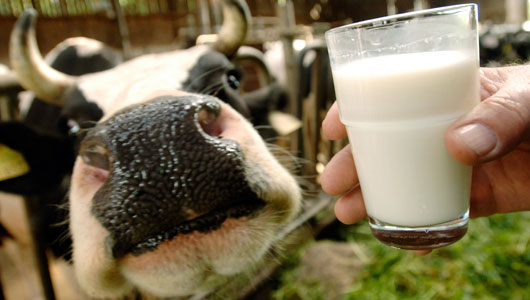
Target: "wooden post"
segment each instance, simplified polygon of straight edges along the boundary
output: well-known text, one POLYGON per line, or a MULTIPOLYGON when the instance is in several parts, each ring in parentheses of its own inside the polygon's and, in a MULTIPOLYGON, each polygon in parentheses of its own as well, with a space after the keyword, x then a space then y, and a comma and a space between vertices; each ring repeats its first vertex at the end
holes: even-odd
POLYGON ((530 20, 530 0, 526 0, 526 21, 530 20))
POLYGON ((289 88, 290 106, 289 104, 290 113, 297 115, 297 106, 294 102, 297 97, 296 85, 298 87, 296 59, 293 44, 296 32, 296 25, 293 2, 289 0, 284 1, 280 1, 278 5, 278 15, 280 23, 280 37, 283 47, 287 77, 287 84, 289 88))
POLYGON ((223 17, 222 8, 219 1, 213 1, 211 4, 211 14, 213 19, 214 27, 214 32, 218 32, 222 22, 223 17))
POLYGON ((198 0, 199 15, 201 24, 201 33, 204 34, 209 34, 212 32, 211 30, 210 13, 209 8, 209 4, 207 0, 198 0))
POLYGON ((429 8, 429 5, 428 0, 414 0, 413 6, 414 4, 414 9, 415 11, 429 8))
MULTIPOLYGON (((40 15, 42 15, 42 8, 40 4, 40 1, 36 0, 32 0, 31 2, 33 7, 39 14, 40 15)), ((24 10, 27 7, 23 7, 24 10)))
MULTIPOLYGON (((298 77, 298 73, 295 54, 293 46, 293 42, 296 32, 296 22, 295 18, 294 5, 291 0, 278 1, 277 14, 279 19, 280 33, 280 39, 282 43, 284 55, 287 81, 286 84, 288 90, 289 102, 288 107, 289 113, 300 118, 300 113, 297 102, 298 96, 298 92, 297 87, 299 86, 298 77)), ((299 154, 298 132, 291 134, 291 151, 295 154, 299 154)))
POLYGON ((61 10, 60 15, 63 16, 68 16, 69 14, 68 15, 68 10, 66 0, 60 0, 60 12, 61 10))
POLYGON ((505 23, 514 24, 522 24, 526 19, 526 5, 525 0, 506 0, 505 3, 505 8, 506 14, 505 19, 505 23))
POLYGON ((2 287, 1 278, 0 279, 0 300, 5 300, 5 299, 2 287))
POLYGON ((302 121, 304 125, 302 129, 303 158, 309 162, 304 165, 303 171, 303 175, 315 175, 316 173, 315 165, 317 161, 318 145, 320 129, 321 123, 319 119, 320 111, 320 101, 322 97, 322 93, 320 81, 324 80, 320 71, 322 66, 321 61, 321 53, 317 50, 315 50, 316 57, 312 66, 311 67, 310 92, 307 98, 302 100, 302 121))
POLYGON ((39 197, 37 196, 24 196, 25 205, 28 217, 32 239, 33 249, 39 276, 45 300, 55 300, 55 296, 49 270, 49 266, 46 252, 46 248, 44 240, 44 227, 45 229, 44 217, 42 213, 44 209, 39 197))
POLYGON ((387 0, 387 15, 393 15, 397 14, 396 1, 397 0, 387 0))
POLYGON ((126 60, 132 58, 132 52, 130 40, 129 32, 124 14, 120 4, 118 0, 113 0, 112 2, 113 8, 115 13, 119 31, 120 33, 122 47, 123 55, 126 60))

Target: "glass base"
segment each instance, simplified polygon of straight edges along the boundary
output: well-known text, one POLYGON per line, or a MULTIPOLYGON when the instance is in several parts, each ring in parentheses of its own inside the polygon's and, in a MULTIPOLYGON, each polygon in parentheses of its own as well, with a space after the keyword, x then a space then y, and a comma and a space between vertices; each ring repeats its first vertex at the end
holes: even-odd
POLYGON ((428 250, 443 247, 451 244, 461 239, 466 234, 469 217, 468 211, 464 215, 454 220, 439 224, 418 227, 398 226, 379 221, 371 217, 369 219, 371 229, 374 236, 383 243, 393 247, 409 250, 428 250))

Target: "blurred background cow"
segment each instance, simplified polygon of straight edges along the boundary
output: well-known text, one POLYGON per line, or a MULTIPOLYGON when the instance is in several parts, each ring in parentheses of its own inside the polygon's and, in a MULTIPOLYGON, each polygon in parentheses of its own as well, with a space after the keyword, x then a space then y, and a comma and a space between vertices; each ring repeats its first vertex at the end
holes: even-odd
MULTIPOLYGON (((392 266, 404 258, 396 254, 379 265, 374 261, 374 250, 365 248, 369 243, 354 241, 363 237, 362 231, 346 238, 340 233, 346 230, 335 222, 329 209, 332 199, 318 193, 318 175, 331 156, 345 145, 345 141, 329 142, 320 133, 320 123, 334 97, 325 46, 322 42, 323 33, 330 28, 355 21, 418 9, 463 3, 464 1, 412 0, 350 1, 315 0, 311 1, 247 1, 253 19, 241 50, 231 59, 234 66, 226 75, 226 84, 241 95, 248 108, 248 117, 264 139, 274 145, 274 153, 288 153, 299 158, 293 170, 309 192, 305 193, 303 212, 286 229, 285 235, 305 221, 306 239, 334 240, 342 243, 319 243, 298 253, 307 253, 295 274, 308 273, 286 283, 290 270, 270 276, 276 264, 272 263, 266 272, 250 275, 238 285, 209 296, 205 294, 195 297, 234 298, 273 299, 331 299, 355 290, 355 279, 367 281, 381 272, 394 272, 392 266), (363 277, 358 270, 364 265, 375 269, 363 277), (316 282, 324 289, 308 289, 306 282, 316 282), (268 283, 260 285, 262 278, 269 278, 268 283)), ((110 68, 144 54, 165 52, 215 40, 223 19, 220 1, 206 0, 111 1, 107 0, 78 1, 72 0, 0 1, 0 46, 0 63, 6 65, 0 72, 0 110, 3 120, 23 121, 27 127, 45 134, 46 139, 29 138, 29 145, 45 145, 62 141, 70 150, 75 148, 75 137, 94 116, 72 117, 72 108, 44 104, 26 92, 18 94, 23 89, 11 69, 7 44, 17 18, 27 6, 35 8, 40 16, 36 37, 42 53, 50 53, 46 58, 47 64, 65 74, 77 76, 110 68), (79 38, 62 41, 72 36, 84 36, 79 38)), ((56 205, 65 199, 66 188, 63 178, 67 178, 75 157, 67 153, 53 153, 64 165, 52 163, 45 148, 35 147, 35 153, 41 155, 39 168, 55 173, 35 174, 34 186, 25 184, 22 177, 0 181, 0 189, 17 194, 26 194, 25 201, 6 194, 0 203, 0 221, 5 225, 2 234, 13 237, 28 248, 33 244, 24 212, 30 210, 37 246, 48 257, 68 255, 69 243, 64 234, 67 225, 55 226, 68 210, 56 205)), ((529 56, 528 45, 527 0, 475 1, 480 5, 481 33, 481 63, 485 66, 496 66, 513 63, 525 63, 529 56)), ((56 272, 56 260, 51 261, 52 281, 41 280, 45 272, 37 276, 26 269, 19 269, 11 237, 5 240, 0 265, 3 290, 9 299, 38 297, 72 299, 61 292, 75 283, 64 279, 64 273, 56 272), (44 281, 44 292, 37 286, 44 281)), ((524 279, 530 275, 527 271, 496 267, 497 277, 512 273, 524 279)), ((397 291, 412 291, 422 284, 399 280, 394 284, 397 291)), ((516 280, 502 282, 515 294, 529 292, 519 289, 516 280)), ((523 263, 524 257, 492 252, 492 256, 512 257, 515 263, 523 263)), ((477 298, 484 296, 476 289, 471 288, 470 294, 477 298)), ((441 297, 448 295, 435 289, 434 294, 441 297)), ((280 160, 292 164, 293 160, 284 156, 280 160)), ((71 292, 78 297, 80 292, 74 287, 71 292)), ((293 245, 305 244, 294 238, 293 245)), ((279 263, 281 255, 271 260, 279 263)), ((33 257, 26 253, 23 260, 33 257)))

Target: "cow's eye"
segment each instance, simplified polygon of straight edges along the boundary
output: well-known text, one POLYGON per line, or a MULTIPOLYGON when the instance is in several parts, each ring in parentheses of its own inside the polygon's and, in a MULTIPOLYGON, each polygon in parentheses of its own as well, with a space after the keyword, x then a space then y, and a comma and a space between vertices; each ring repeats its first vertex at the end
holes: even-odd
POLYGON ((81 128, 79 124, 75 120, 71 119, 70 118, 67 122, 68 131, 70 135, 77 135, 81 128))
POLYGON ((230 87, 235 90, 239 88, 241 75, 237 70, 231 70, 226 73, 227 78, 227 82, 230 87))
POLYGON ((110 170, 110 161, 109 156, 107 150, 103 147, 99 145, 93 145, 91 146, 83 147, 80 151, 80 155, 83 161, 88 165, 105 170, 110 170))

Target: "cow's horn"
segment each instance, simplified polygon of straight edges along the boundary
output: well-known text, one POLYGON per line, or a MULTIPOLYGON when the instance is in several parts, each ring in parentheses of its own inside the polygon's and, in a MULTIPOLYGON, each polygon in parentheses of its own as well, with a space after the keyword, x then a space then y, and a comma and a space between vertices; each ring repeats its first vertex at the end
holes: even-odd
POLYGON ((35 24, 37 16, 37 12, 33 9, 27 9, 20 17, 16 23, 13 31, 11 35, 10 46, 10 58, 12 67, 17 74, 20 82, 23 87, 34 92, 40 98, 52 104, 58 105, 62 105, 63 94, 75 83, 76 78, 60 72, 52 68, 45 62, 40 53, 37 45, 35 31, 35 24))
POLYGON ((250 12, 246 3, 242 0, 222 0, 223 6, 222 5, 223 15, 223 24, 218 34, 218 38, 214 45, 215 49, 229 57, 233 57, 234 56, 246 37, 250 21, 250 12))

